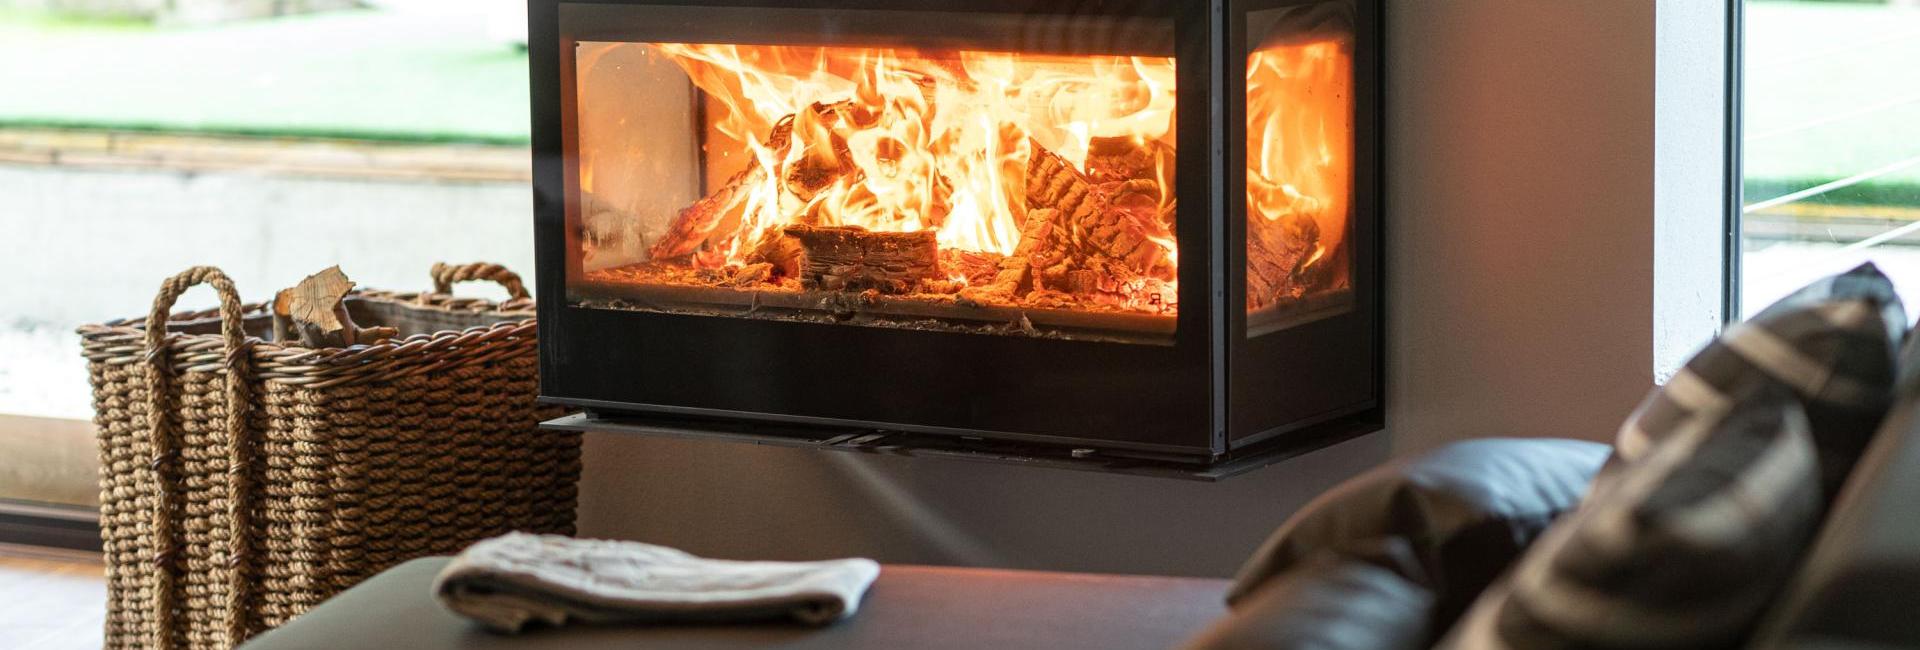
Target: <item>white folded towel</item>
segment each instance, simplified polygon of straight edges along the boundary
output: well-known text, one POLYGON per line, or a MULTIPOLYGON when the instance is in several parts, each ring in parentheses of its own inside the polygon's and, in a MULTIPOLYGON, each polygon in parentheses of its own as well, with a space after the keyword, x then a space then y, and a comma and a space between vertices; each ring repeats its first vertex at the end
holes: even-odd
POLYGON ((445 607, 497 631, 517 632, 531 619, 557 626, 571 620, 594 623, 645 622, 723 622, 789 619, 812 625, 826 625, 853 614, 867 589, 879 574, 879 564, 865 558, 811 562, 749 562, 705 559, 671 548, 635 542, 577 539, 558 536, 511 533, 474 544, 453 560, 436 578, 434 592, 445 607))

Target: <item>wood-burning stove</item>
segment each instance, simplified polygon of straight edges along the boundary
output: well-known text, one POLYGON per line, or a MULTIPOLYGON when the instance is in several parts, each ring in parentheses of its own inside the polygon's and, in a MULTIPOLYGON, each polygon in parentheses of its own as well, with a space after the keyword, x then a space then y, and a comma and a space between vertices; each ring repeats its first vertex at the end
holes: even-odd
POLYGON ((532 2, 529 20, 543 396, 613 423, 700 417, 717 431, 761 422, 797 439, 848 441, 837 429, 883 445, 1008 450, 1205 465, 1379 428, 1381 416, 1380 0, 1122 1, 965 0, 532 2))

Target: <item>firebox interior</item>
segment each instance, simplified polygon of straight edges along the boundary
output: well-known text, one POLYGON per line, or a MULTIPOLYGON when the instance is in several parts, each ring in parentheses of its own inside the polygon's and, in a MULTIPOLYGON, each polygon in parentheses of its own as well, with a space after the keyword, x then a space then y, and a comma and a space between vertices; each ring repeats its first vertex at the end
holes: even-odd
POLYGON ((588 305, 1045 336, 1171 336, 1178 311, 1175 61, 1172 57, 1044 54, 946 49, 579 41, 576 45, 580 281, 569 293, 588 305))

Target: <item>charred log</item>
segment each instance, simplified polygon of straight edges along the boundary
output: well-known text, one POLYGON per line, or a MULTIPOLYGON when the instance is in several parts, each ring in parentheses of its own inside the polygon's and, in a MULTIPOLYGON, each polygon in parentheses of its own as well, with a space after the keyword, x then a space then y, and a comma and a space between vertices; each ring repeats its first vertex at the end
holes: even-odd
MULTIPOLYGON (((718 232, 731 232, 741 223, 746 204, 746 194, 767 181, 767 172, 759 163, 751 162, 747 168, 737 173, 719 188, 679 212, 663 236, 649 248, 651 259, 662 260, 681 258, 691 255, 718 232)), ((784 154, 791 144, 794 116, 789 116, 775 125, 764 144, 767 149, 784 154)))
POLYGON ((1046 208, 1056 210, 1067 223, 1074 223, 1093 218, 1101 207, 1101 197, 1094 192, 1094 186, 1072 164, 1035 142, 1029 160, 1026 181, 1028 209, 1046 208))
POLYGON ((1248 306, 1250 310, 1258 310, 1279 303, 1298 299, 1320 287, 1330 275, 1318 272, 1326 264, 1320 264, 1323 255, 1318 224, 1309 216, 1293 213, 1271 221, 1252 213, 1248 217, 1248 306))
POLYGON ((1032 290, 1033 260, 1041 254, 1052 250, 1053 235, 1059 215, 1057 210, 1046 208, 1029 210, 1022 228, 1022 236, 1013 254, 1000 260, 991 279, 985 283, 962 291, 963 296, 978 302, 1006 301, 1032 290))
POLYGON ((1132 180, 1159 181, 1160 170, 1172 170, 1174 149, 1159 141, 1151 140, 1141 144, 1130 137, 1095 137, 1090 140, 1087 161, 1087 177, 1094 185, 1132 180))
POLYGON ((938 278, 938 245, 933 230, 899 233, 870 231, 856 227, 825 227, 798 225, 785 227, 784 234, 797 240, 805 252, 805 262, 800 275, 801 280, 813 288, 834 291, 856 291, 873 290, 888 294, 910 294, 922 280, 938 278))
POLYGON ((1102 258, 1118 261, 1138 275, 1152 274, 1167 263, 1166 250, 1156 240, 1171 240, 1158 180, 1134 179, 1095 185, 1069 163, 1036 143, 1030 160, 1027 181, 1029 209, 1058 209, 1057 231, 1063 231, 1067 245, 1054 247, 1044 259, 1034 261, 1048 287, 1065 286, 1068 272, 1089 267, 1092 260, 1102 258))
POLYGON ((759 243, 747 257, 747 263, 766 263, 771 265, 775 275, 798 278, 802 273, 806 264, 806 250, 799 240, 783 233, 772 233, 769 237, 759 243))

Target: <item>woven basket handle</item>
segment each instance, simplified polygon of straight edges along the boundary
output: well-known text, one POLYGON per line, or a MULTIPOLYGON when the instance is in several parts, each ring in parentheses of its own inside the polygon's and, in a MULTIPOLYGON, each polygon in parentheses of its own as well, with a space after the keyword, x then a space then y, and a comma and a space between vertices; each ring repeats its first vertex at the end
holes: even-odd
POLYGON ((495 282, 505 288, 513 300, 524 300, 531 297, 519 276, 502 265, 482 262, 454 265, 439 262, 434 264, 430 271, 434 285, 433 292, 439 294, 450 294, 454 283, 458 282, 483 280, 495 282))
POLYGON ((228 375, 225 388, 228 500, 230 567, 226 597, 227 647, 238 646, 245 638, 248 577, 245 563, 251 548, 250 521, 246 424, 248 409, 246 364, 248 347, 244 327, 244 308, 232 281, 216 267, 195 266, 163 282, 146 321, 145 337, 149 435, 154 454, 152 465, 156 487, 152 534, 154 547, 153 576, 154 648, 172 648, 177 594, 174 575, 177 535, 172 515, 176 505, 177 479, 169 470, 179 456, 167 427, 169 410, 167 406, 168 357, 165 351, 168 316, 178 298, 189 288, 203 283, 211 285, 219 295, 221 331, 228 375))

